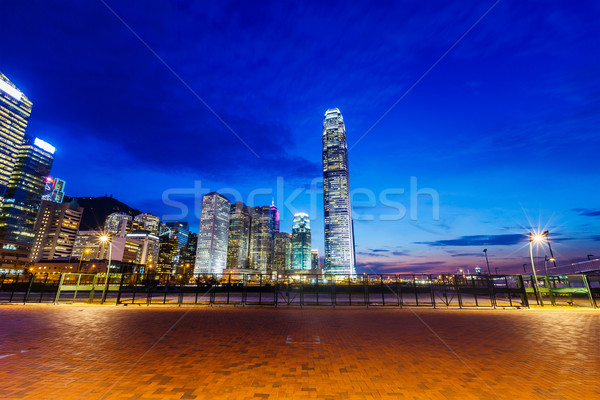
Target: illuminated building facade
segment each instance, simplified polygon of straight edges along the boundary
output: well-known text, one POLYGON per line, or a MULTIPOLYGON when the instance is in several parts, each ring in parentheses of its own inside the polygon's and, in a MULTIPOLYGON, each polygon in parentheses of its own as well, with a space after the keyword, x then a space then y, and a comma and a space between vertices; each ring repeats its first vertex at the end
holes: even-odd
POLYGON ((182 222, 176 221, 178 222, 166 222, 165 225, 169 228, 171 232, 171 237, 175 240, 177 251, 183 247, 187 244, 188 238, 189 236, 188 223, 183 221, 182 222))
POLYGON ((311 233, 309 216, 305 213, 298 213, 294 215, 292 230, 292 236, 291 240, 292 246, 292 270, 306 270, 311 269, 311 233))
POLYGON ((107 236, 111 237, 115 237, 124 236, 127 231, 127 222, 123 225, 122 221, 131 221, 132 217, 128 214, 121 212, 115 212, 107 216, 104 223, 104 231, 107 236))
POLYGON ((322 138, 323 148, 323 182, 325 229, 325 269, 326 273, 347 274, 355 275, 355 257, 353 227, 351 212, 349 180, 348 157, 345 127, 342 115, 337 108, 327 110, 324 117, 322 138))
POLYGON ((62 203, 63 200, 66 183, 65 181, 57 178, 47 177, 45 181, 44 193, 41 199, 58 203, 62 203))
POLYGON ((34 238, 34 225, 44 191, 46 178, 48 177, 53 161, 54 147, 38 138, 27 137, 20 148, 17 159, 7 186, 4 198, 4 203, 0 217, 0 235, 3 239, 32 245, 34 238))
POLYGON ((319 269, 318 251, 317 249, 313 249, 312 251, 311 249, 311 269, 319 269))
POLYGON ((236 268, 240 269, 249 267, 249 252, 250 240, 251 218, 251 210, 242 202, 237 202, 231 205, 227 255, 227 268, 236 268))
POLYGON ((252 208, 249 256, 250 260, 249 264, 250 268, 259 270, 264 273, 270 268, 273 256, 275 235, 279 230, 279 212, 273 204, 269 206, 255 207, 252 208))
POLYGON ((45 200, 41 203, 34 229, 35 237, 31 251, 30 260, 33 262, 71 257, 83 211, 83 208, 78 206, 76 202, 68 203, 61 203, 45 200))
POLYGON ((32 104, 23 93, 21 93, 11 81, 4 75, 0 72, 0 208, 5 198, 5 193, 25 136, 25 132, 31 112, 32 104))
POLYGON ((292 250, 291 237, 289 233, 281 232, 275 233, 274 246, 274 255, 272 265, 272 269, 280 271, 283 270, 291 270, 292 250))
POLYGON ((158 234, 160 218, 159 217, 148 213, 142 213, 134 217, 134 221, 137 225, 138 229, 146 231, 154 236, 158 234))
POLYGON ((101 243, 100 238, 102 235, 101 231, 90 230, 88 231, 78 231, 74 244, 71 256, 73 258, 81 259, 84 261, 89 261, 93 259, 106 259, 105 248, 101 243))
POLYGON ((199 274, 221 274, 226 267, 228 238, 229 234, 229 224, 231 204, 230 201, 220 194, 215 191, 203 196, 199 231, 195 266, 194 273, 199 274))

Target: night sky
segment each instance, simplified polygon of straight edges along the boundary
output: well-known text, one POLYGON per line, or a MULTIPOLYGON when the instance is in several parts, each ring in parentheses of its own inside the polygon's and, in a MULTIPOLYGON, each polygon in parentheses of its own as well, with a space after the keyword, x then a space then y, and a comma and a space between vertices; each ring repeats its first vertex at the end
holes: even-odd
MULTIPOLYGON (((503 272, 518 272, 528 260, 527 231, 548 228, 558 264, 586 259, 586 254, 600 255, 600 198, 598 154, 600 150, 600 1, 500 1, 252 2, 83 1, 61 2, 4 0, 0 6, 0 70, 34 102, 28 132, 57 146, 52 175, 66 180, 68 196, 113 196, 135 208, 171 219, 180 212, 170 202, 181 202, 189 208, 183 216, 197 232, 202 189, 237 191, 245 202, 254 189, 256 205, 270 204, 273 196, 282 213, 281 231, 291 231, 292 216, 283 200, 299 192, 290 209, 311 214, 313 245, 323 255, 323 196, 311 207, 311 181, 322 178, 321 159, 322 118, 327 108, 338 107, 344 116, 348 138, 351 188, 360 192, 354 199, 358 272, 451 272, 486 265, 482 250, 487 247, 491 265, 503 272), (380 220, 399 212, 376 201, 375 208, 366 207, 369 191, 378 199, 382 192, 398 193, 387 198, 406 207, 404 219, 380 220), (421 195, 411 207, 411 177, 416 177, 418 189, 431 188, 439 194, 439 220, 434 217, 432 196, 421 195), (275 193, 279 176, 283 192, 275 193)), ((547 250, 541 247, 535 251, 542 259, 547 250)))

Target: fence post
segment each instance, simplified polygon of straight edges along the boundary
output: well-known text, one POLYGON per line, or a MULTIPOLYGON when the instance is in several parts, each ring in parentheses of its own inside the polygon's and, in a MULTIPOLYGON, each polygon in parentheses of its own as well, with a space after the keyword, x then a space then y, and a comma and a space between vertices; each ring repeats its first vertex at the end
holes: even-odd
POLYGON ((23 304, 26 304, 28 300, 32 286, 34 280, 35 274, 31 274, 31 276, 29 284, 28 289, 24 298, 23 304))
POLYGON ((588 296, 591 306, 595 309, 597 308, 593 296, 589 282, 588 277, 586 274, 582 274, 582 276, 585 288, 586 288, 588 296))
POLYGON ((529 303, 527 294, 523 278, 523 276, 519 274, 520 275, 516 275, 517 286, 520 291, 521 302, 523 306, 529 308, 529 303))
POLYGON ((120 281, 119 286, 117 298, 116 303, 116 305, 120 304, 121 294, 123 284, 124 274, 125 273, 121 273, 120 281))
POLYGON ((334 277, 333 275, 330 275, 331 283, 331 300, 333 308, 335 308, 336 302, 335 288, 334 277))
POLYGON ((94 274, 92 285, 92 289, 90 290, 89 299, 88 298, 89 303, 93 303, 95 293, 95 289, 97 284, 97 279, 98 275, 96 274, 94 274))
POLYGON ((58 304, 61 292, 61 287, 62 287, 65 275, 65 274, 61 272, 60 275, 59 283, 55 299, 54 304, 58 304))
POLYGON ((436 308, 435 297, 435 286, 433 283, 432 275, 430 273, 428 277, 429 279, 429 283, 431 295, 431 298, 434 310, 436 308))
POLYGON ((13 281, 13 289, 11 295, 9 299, 9 303, 11 303, 16 289, 16 287, 18 283, 20 274, 17 274, 17 278, 16 279, 14 283, 13 281))

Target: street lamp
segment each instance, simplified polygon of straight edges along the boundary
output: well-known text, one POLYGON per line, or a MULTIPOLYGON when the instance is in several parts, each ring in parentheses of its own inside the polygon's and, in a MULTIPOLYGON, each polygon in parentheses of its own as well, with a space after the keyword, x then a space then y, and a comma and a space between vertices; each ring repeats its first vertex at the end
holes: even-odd
POLYGON ((86 248, 80 256, 79 264, 78 266, 77 273, 80 273, 81 267, 82 266, 83 254, 85 253, 89 254, 91 250, 86 248))
POLYGON ((555 261, 554 258, 548 258, 548 257, 546 254, 545 256, 544 266, 545 270, 545 275, 548 276, 547 262, 550 261, 555 261))
POLYGON ((557 268, 555 260, 549 239, 549 231, 545 230, 542 235, 546 237, 547 242, 549 249, 551 257, 551 258, 548 260, 553 262, 554 268, 557 268))
POLYGON ((110 272, 111 263, 112 249, 112 243, 107 235, 102 235, 99 240, 103 243, 104 243, 108 242, 109 246, 109 256, 106 274, 105 285, 104 291, 101 302, 103 303, 105 301, 106 297, 107 289, 108 291, 110 272))
POLYGON ((490 267, 488 259, 487 250, 488 249, 484 249, 483 251, 485 254, 486 260, 488 271, 488 275, 491 275, 490 267))
POLYGON ((543 236, 539 234, 534 235, 529 231, 529 244, 530 256, 533 274, 534 282, 533 281, 536 297, 542 307, 544 302, 539 294, 539 289, 538 284, 533 255, 533 243, 535 242, 539 244, 543 241, 543 236))
POLYGON ((587 255, 588 261, 591 260, 594 256, 595 255, 589 254, 587 255))
POLYGON ((528 272, 526 270, 526 268, 527 264, 525 262, 523 265, 524 273, 528 272))

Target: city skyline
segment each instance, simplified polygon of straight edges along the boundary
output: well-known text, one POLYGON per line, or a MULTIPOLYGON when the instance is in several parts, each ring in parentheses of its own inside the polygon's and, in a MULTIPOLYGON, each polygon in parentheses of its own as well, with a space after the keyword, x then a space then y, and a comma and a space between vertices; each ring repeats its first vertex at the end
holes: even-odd
MULTIPOLYGON (((404 188, 407 194, 396 198, 407 207, 412 175, 418 178, 418 188, 434 188, 440 196, 440 219, 434 221, 427 197, 419 207, 417 221, 407 216, 398 222, 354 220, 359 272, 452 271, 486 265, 482 249, 488 247, 490 263, 506 272, 516 272, 527 257, 525 236, 530 229, 550 230, 559 265, 597 253, 599 239, 598 199, 597 172, 593 159, 598 150, 597 77, 592 72, 600 62, 593 46, 599 35, 593 28, 598 9, 597 3, 551 4, 543 9, 509 1, 499 3, 439 63, 435 63, 493 5, 472 2, 466 8, 447 3, 431 9, 393 6, 389 9, 343 8, 333 25, 339 28, 361 16, 359 26, 338 30, 344 34, 326 35, 315 22, 325 18, 325 9, 315 5, 293 8, 289 50, 264 32, 281 32, 270 20, 279 20, 284 13, 275 6, 263 6, 258 10, 243 9, 237 18, 227 19, 219 10, 167 5, 151 7, 141 13, 119 2, 110 3, 116 13, 261 157, 257 159, 103 4, 71 6, 80 18, 66 18, 50 7, 30 15, 24 6, 10 3, 2 32, 25 28, 22 35, 0 45, 6 57, 0 70, 34 103, 27 133, 44 138, 58 148, 52 174, 68 181, 68 196, 95 196, 111 193, 128 204, 158 216, 173 211, 159 200, 165 189, 193 187, 196 179, 212 190, 233 186, 245 196, 256 187, 276 187, 276 176, 284 176, 287 193, 307 185, 320 175, 319 124, 324 109, 338 106, 344 113, 352 162, 351 189, 367 188, 377 195, 388 188, 404 188), (219 26, 194 28, 190 16, 202 21, 205 10, 219 26), (434 63, 434 67, 379 123, 381 118, 434 63), (201 163, 187 149, 219 149, 224 151, 204 151, 201 163), (146 93, 147 82, 157 82, 159 98, 146 93), (314 61, 329 49, 337 63, 314 61), (160 18, 167 11, 178 26, 171 26, 160 18), (224 50, 238 39, 240 43, 230 57, 224 50), (115 63, 108 53, 132 55, 115 63), (102 32, 110 41, 94 38, 91 32, 102 32), (259 43, 255 55, 243 50, 259 43), (245 80, 226 83, 237 73, 245 80), (70 44, 56 49, 46 42, 70 44), (213 90, 213 82, 224 83, 223 89, 213 90), (128 167, 128 179, 122 179, 123 165, 128 167), (37 33, 42 28, 50 32, 41 39, 37 33), (132 104, 134 113, 120 111, 132 104), (109 42, 115 52, 104 51, 109 42), (180 146, 184 137, 191 145, 180 146), (316 26, 314 32, 301 27, 316 26)), ((311 222, 315 246, 323 253, 323 220, 308 209, 309 201, 303 197, 297 201, 297 209, 317 218, 311 222)), ((291 226, 291 212, 282 208, 282 226, 291 226)), ((193 215, 188 217, 191 229, 197 231, 198 221, 193 215)), ((179 199, 190 205, 192 197, 182 194, 179 199)), ((270 195, 256 200, 269 205, 270 195)))

